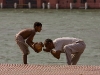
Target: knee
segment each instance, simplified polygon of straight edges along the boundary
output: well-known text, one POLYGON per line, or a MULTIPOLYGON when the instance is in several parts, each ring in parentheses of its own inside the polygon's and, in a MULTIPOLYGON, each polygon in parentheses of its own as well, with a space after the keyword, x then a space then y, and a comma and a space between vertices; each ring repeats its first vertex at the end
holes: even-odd
POLYGON ((64 48, 63 48, 66 53, 71 53, 71 50, 68 45, 65 45, 64 48))
POLYGON ((23 55, 28 55, 28 53, 24 53, 23 55))
POLYGON ((66 45, 62 48, 66 51, 67 50, 71 50, 70 49, 68 45, 66 45))
POLYGON ((23 55, 27 55, 31 53, 29 51, 25 51, 24 53, 23 51, 23 55))

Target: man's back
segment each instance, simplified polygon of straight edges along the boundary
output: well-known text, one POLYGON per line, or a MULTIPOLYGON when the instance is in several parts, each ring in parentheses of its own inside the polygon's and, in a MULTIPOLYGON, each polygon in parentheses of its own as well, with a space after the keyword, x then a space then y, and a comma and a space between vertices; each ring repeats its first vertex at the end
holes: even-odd
POLYGON ((81 39, 70 37, 61 37, 63 38, 58 38, 53 41, 54 45, 56 50, 59 50, 63 52, 63 47, 66 45, 71 44, 77 41, 81 40, 81 39))
POLYGON ((31 35, 33 34, 34 37, 35 33, 35 30, 33 29, 24 29, 22 30, 17 34, 21 35, 24 39, 26 39, 31 35))
POLYGON ((67 44, 75 43, 74 42, 81 40, 81 39, 70 37, 61 37, 63 38, 58 38, 53 41, 53 42, 57 44, 58 43, 60 43, 64 45, 64 44, 68 45, 67 44))

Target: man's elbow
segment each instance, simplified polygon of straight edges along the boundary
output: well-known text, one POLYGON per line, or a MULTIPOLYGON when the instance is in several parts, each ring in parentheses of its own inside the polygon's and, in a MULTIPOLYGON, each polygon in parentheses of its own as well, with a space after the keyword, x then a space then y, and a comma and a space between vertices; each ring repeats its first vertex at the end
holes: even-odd
POLYGON ((26 42, 29 46, 29 41, 26 40, 26 42))
POLYGON ((60 59, 60 56, 56 56, 57 59, 60 59))
POLYGON ((26 40, 26 42, 28 45, 32 45, 34 43, 32 41, 26 40))

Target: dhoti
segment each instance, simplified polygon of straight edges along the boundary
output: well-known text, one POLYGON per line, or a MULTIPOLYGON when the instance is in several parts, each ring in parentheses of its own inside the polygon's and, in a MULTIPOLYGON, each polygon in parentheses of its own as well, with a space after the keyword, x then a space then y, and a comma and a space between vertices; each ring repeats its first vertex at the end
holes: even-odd
POLYGON ((17 43, 24 55, 26 55, 30 53, 28 47, 28 46, 25 42, 25 41, 21 35, 17 34, 16 33, 15 39, 17 43))
POLYGON ((86 46, 84 42, 80 40, 81 41, 74 42, 76 43, 69 44, 64 46, 64 50, 66 55, 67 62, 69 65, 73 64, 71 65, 76 65, 80 57, 84 50, 86 46), (71 56, 73 53, 74 56, 73 57, 71 56))

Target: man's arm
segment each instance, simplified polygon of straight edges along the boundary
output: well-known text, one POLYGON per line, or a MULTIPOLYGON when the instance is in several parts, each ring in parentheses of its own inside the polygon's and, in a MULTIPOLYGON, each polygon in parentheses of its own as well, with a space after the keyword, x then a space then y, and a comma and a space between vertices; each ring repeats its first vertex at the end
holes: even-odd
POLYGON ((38 52, 34 47, 34 46, 32 45, 37 44, 33 42, 33 37, 34 39, 35 34, 31 34, 26 41, 26 42, 34 51, 38 53, 38 52))
POLYGON ((55 58, 60 59, 60 57, 61 51, 59 51, 51 50, 51 53, 55 58))
POLYGON ((26 43, 32 48, 33 48, 32 45, 34 44, 33 39, 34 35, 32 34, 27 38, 26 43))

